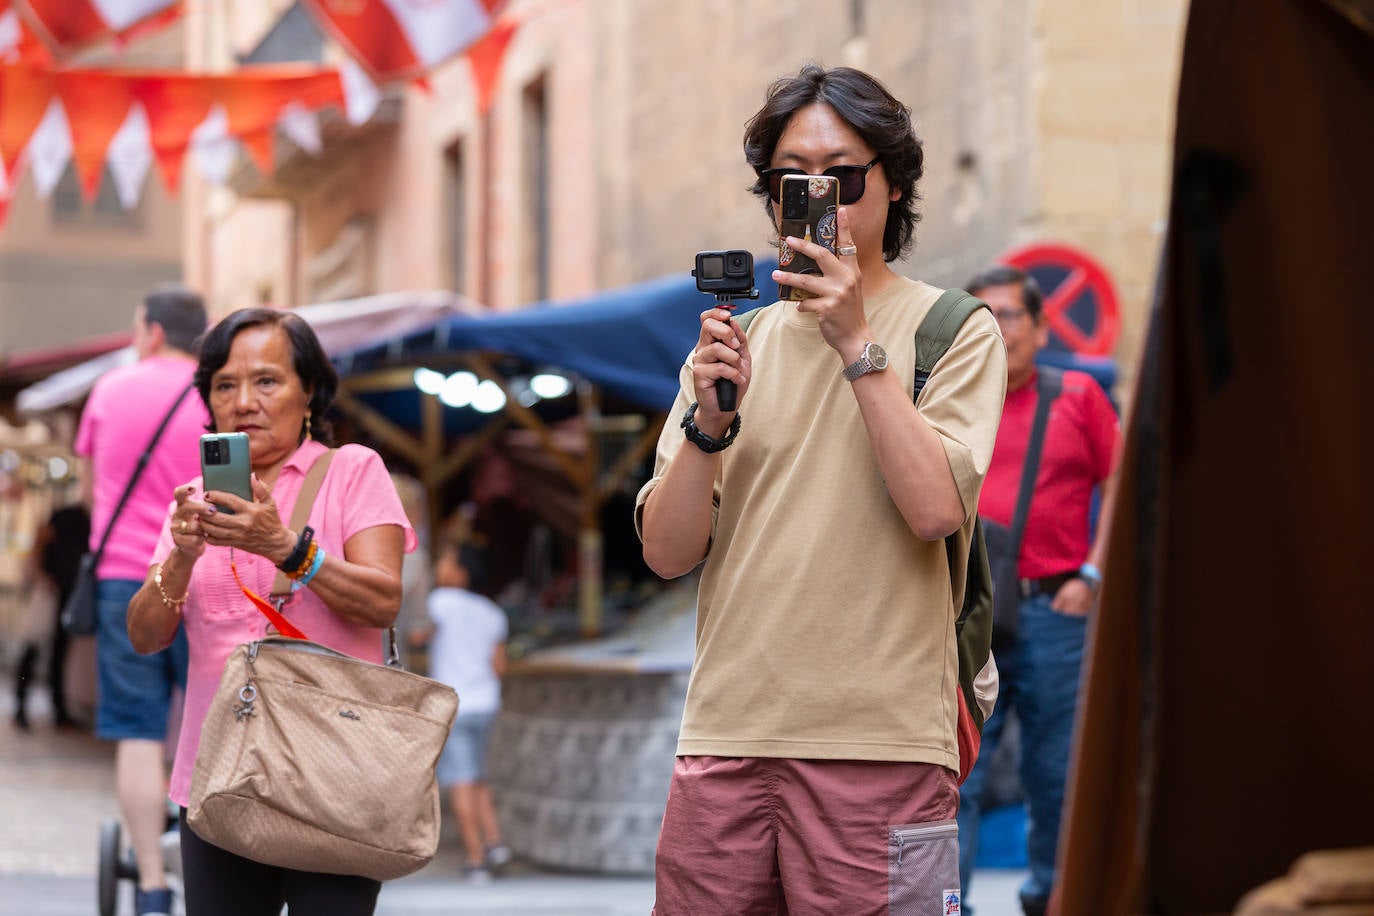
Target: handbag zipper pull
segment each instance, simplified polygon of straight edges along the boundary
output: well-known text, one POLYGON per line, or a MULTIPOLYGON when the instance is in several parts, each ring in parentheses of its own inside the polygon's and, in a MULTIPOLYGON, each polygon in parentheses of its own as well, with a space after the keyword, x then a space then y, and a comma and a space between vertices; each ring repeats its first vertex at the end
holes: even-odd
POLYGON ((255 714, 254 704, 257 694, 255 686, 249 683, 241 688, 238 695, 240 702, 234 706, 234 712, 236 716, 236 720, 241 722, 245 719, 255 714))

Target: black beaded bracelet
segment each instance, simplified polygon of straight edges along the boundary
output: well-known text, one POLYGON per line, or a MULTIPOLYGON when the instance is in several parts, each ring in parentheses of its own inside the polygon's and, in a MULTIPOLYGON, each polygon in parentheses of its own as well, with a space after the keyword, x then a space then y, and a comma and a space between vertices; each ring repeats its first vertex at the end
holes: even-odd
POLYGON ((680 424, 686 438, 704 452, 709 454, 721 451, 733 443, 739 431, 741 425, 740 414, 736 413, 725 435, 719 439, 715 439, 701 431, 695 423, 694 416, 698 406, 698 402, 693 402, 686 411, 680 424))
POLYGON ((276 567, 291 576, 302 566, 309 552, 309 548, 314 536, 314 531, 310 526, 306 526, 299 536, 296 544, 291 553, 276 567))

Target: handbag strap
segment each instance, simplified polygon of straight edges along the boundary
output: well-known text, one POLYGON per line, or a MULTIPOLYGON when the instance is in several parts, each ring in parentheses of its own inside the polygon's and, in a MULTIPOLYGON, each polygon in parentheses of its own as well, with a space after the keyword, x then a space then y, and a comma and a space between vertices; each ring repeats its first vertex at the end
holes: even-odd
MULTIPOLYGON (((337 450, 330 449, 317 458, 307 473, 294 505, 292 515, 288 527, 294 531, 302 531, 308 522, 309 515, 328 469, 337 450)), ((283 598, 291 594, 291 581, 285 573, 278 569, 270 594, 271 598, 283 598)))
POLYGON ((1019 559, 1020 550, 1042 454, 1044 437, 1051 405, 1062 389, 1062 372, 1054 367, 1043 366, 1038 368, 1037 389, 1037 405, 1019 487, 1017 501, 1010 531, 1010 536, 1013 547, 1012 557, 1019 559))
POLYGON ((162 419, 157 429, 141 455, 129 480, 113 511, 94 554, 92 565, 93 570, 97 566, 113 530, 115 524, 147 465, 153 451, 173 416, 186 396, 196 386, 193 380, 177 397, 162 419))
MULTIPOLYGON (((330 449, 315 460, 308 472, 295 501, 289 526, 292 530, 303 530, 328 469, 337 449, 330 449)), ((291 593, 291 579, 278 569, 270 597, 280 600, 277 607, 259 599, 252 601, 283 635, 292 635, 302 639, 308 638, 290 623, 280 612, 280 605, 291 593)), ((401 667, 401 662, 395 625, 388 627, 388 655, 386 664, 391 667, 401 667)), ((250 598, 257 597, 249 593, 250 598)))

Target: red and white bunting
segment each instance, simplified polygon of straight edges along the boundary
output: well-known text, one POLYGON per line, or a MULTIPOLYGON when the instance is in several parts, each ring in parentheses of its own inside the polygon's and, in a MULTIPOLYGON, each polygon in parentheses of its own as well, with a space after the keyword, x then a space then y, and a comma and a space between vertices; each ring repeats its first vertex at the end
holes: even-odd
POLYGON ((129 109, 128 114, 107 148, 106 161, 121 206, 125 209, 132 209, 138 202, 147 174, 153 163, 150 128, 146 111, 141 102, 134 102, 129 109))
POLYGON ((341 70, 298 65, 275 65, 242 69, 231 74, 193 75, 180 71, 52 69, 0 64, 0 163, 12 178, 21 160, 31 169, 39 195, 49 195, 70 162, 75 164, 85 194, 93 198, 108 167, 123 205, 134 205, 151 164, 156 161, 170 189, 179 187, 182 161, 188 156, 199 173, 213 183, 225 181, 242 147, 265 175, 273 169, 276 131, 280 127, 307 152, 320 151, 316 112, 329 105, 343 110, 355 124, 373 113, 379 100, 378 90, 351 61, 341 70))
POLYGON ((12 0, 12 5, 25 15, 36 33, 57 53, 64 56, 93 44, 113 38, 124 40, 141 30, 159 27, 176 18, 181 12, 181 0, 12 0))
POLYGON ((377 82, 418 78, 432 68, 464 51, 491 28, 495 12, 505 0, 307 0, 307 4, 318 22, 349 51, 377 82))

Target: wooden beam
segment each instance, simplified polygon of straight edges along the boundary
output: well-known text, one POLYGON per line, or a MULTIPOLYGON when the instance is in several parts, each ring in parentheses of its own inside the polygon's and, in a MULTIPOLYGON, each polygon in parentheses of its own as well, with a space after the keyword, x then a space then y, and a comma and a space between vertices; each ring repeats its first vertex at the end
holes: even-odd
POLYGON ((472 353, 465 356, 470 367, 479 377, 493 381, 501 387, 506 396, 505 410, 518 424, 534 432, 543 448, 555 461, 577 487, 581 494, 586 494, 594 485, 593 476, 587 467, 557 447, 547 426, 533 411, 521 404, 512 395, 503 377, 495 369, 484 354, 472 353))
POLYGON ((510 418, 503 414, 492 418, 490 422, 479 431, 462 439, 458 447, 441 458, 435 465, 428 469, 425 479, 428 486, 437 491, 450 477, 459 472, 475 458, 479 456, 486 445, 510 424, 510 418))
POLYGON ((379 439, 388 447, 409 459, 416 468, 424 468, 426 457, 423 444, 383 415, 346 392, 340 391, 336 397, 334 405, 349 416, 362 428, 379 439))
POLYGON ((615 492, 634 467, 655 447, 668 414, 658 414, 654 422, 646 425, 641 434, 633 444, 619 455, 607 473, 600 481, 597 490, 597 501, 599 506, 604 504, 611 494, 615 492))

